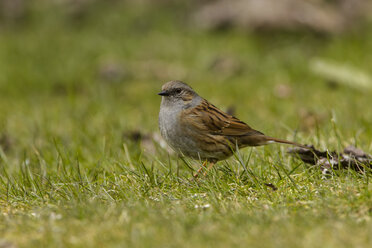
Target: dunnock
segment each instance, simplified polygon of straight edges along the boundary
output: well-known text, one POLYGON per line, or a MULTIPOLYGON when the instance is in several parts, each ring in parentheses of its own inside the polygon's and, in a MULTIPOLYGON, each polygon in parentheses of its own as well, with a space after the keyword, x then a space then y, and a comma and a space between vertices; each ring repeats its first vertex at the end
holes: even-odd
POLYGON ((201 97, 187 84, 180 81, 171 81, 164 84, 160 93, 162 97, 159 116, 159 124, 161 135, 166 141, 176 152, 196 159, 200 159, 204 161, 203 165, 198 171, 195 176, 197 176, 201 169, 209 162, 210 164, 207 171, 218 161, 226 159, 232 156, 237 147, 241 148, 249 146, 259 146, 274 143, 284 143, 304 147, 303 145, 292 142, 271 137, 265 135, 261 132, 253 129, 245 123, 235 117, 225 113, 201 97))

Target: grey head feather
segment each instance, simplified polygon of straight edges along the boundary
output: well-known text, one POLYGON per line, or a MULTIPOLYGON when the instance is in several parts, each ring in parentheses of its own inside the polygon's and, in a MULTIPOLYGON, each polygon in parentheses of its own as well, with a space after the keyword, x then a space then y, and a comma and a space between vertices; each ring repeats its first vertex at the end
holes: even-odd
POLYGON ((187 84, 181 81, 171 81, 166 83, 162 87, 162 92, 159 93, 162 97, 161 107, 168 107, 169 109, 171 106, 173 111, 180 111, 188 108, 197 106, 201 102, 202 98, 187 84))
POLYGON ((170 81, 166 83, 162 86, 162 91, 163 91, 179 88, 186 89, 194 92, 192 88, 190 86, 183 82, 182 81, 174 80, 175 81, 170 81))

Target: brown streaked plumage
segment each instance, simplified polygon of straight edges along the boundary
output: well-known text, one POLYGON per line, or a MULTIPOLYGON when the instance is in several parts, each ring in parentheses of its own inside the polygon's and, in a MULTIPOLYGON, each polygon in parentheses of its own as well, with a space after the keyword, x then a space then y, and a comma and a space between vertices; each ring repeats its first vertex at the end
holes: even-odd
POLYGON ((273 143, 284 143, 303 147, 303 145, 288 141, 274 138, 264 135, 262 132, 255 130, 248 125, 237 118, 222 111, 206 100, 200 97, 191 87, 184 83, 179 81, 172 81, 163 85, 162 90, 159 94, 162 98, 159 116, 159 125, 162 136, 173 149, 177 152, 196 159, 201 159, 211 163, 210 167, 218 161, 230 157, 236 149, 236 147, 241 148, 249 146, 258 146, 273 143))

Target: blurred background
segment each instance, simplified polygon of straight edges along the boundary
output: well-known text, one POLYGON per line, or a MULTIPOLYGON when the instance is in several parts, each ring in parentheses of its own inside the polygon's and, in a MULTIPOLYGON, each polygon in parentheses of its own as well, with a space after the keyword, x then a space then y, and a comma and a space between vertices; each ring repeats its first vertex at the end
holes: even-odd
POLYGON ((164 83, 171 80, 183 80, 220 108, 229 110, 254 127, 272 136, 291 139, 324 147, 351 144, 371 149, 372 125, 371 100, 372 36, 371 1, 364 0, 189 0, 185 1, 167 0, 0 0, 0 145, 9 158, 17 159, 34 147, 46 152, 60 142, 86 160, 96 159, 98 151, 113 152, 122 149, 122 143, 132 144, 134 151, 138 140, 157 132, 157 117, 160 99, 156 94, 164 83))

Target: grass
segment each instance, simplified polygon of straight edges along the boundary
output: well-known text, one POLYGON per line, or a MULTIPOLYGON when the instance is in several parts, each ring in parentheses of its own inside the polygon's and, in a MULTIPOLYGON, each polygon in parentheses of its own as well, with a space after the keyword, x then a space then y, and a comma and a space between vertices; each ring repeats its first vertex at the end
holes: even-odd
POLYGON ((319 37, 312 33, 290 34, 256 34, 235 30, 220 32, 199 32, 186 22, 184 6, 175 6, 171 9, 161 6, 152 6, 151 10, 144 5, 129 6, 125 3, 116 3, 115 9, 105 4, 87 9, 82 18, 72 18, 71 14, 47 4, 31 6, 31 11, 24 23, 1 26, 0 31, 0 169, 0 246, 35 247, 45 246, 56 247, 220 247, 239 246, 262 247, 370 247, 372 243, 372 198, 371 173, 361 174, 346 170, 328 176, 286 155, 286 146, 275 145, 241 150, 235 157, 217 164, 208 176, 197 181, 191 180, 192 170, 198 168, 201 162, 179 158, 157 145, 154 152, 124 135, 133 130, 149 133, 157 132, 157 117, 160 100, 156 94, 163 83, 172 79, 186 80, 203 96, 225 110, 230 105, 236 106, 237 116, 254 127, 272 136, 313 144, 322 149, 340 149, 352 144, 372 153, 371 93, 340 86, 335 89, 328 86, 325 79, 313 74, 309 68, 309 61, 318 58, 344 63, 368 73, 372 60, 368 53, 372 48, 371 25, 365 25, 362 37, 359 30, 333 37, 319 37), (280 99, 274 89, 279 84, 287 85, 293 92, 288 96, 280 99), (102 76, 102 68, 112 65, 119 69, 117 77, 102 76), (220 58, 230 58, 237 66, 213 67, 220 58), (316 125, 305 121, 316 115, 316 125), (276 191, 265 184, 275 184, 276 191))

